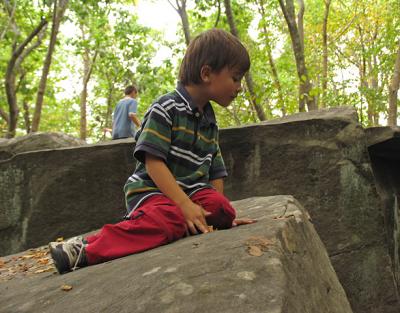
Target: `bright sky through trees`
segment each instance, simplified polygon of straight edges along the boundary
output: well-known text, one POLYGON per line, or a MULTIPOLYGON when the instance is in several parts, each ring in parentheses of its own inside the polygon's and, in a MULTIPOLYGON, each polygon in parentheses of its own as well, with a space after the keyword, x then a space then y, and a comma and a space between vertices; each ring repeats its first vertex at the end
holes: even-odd
POLYGON ((250 73, 252 77, 243 81, 244 91, 226 111, 215 106, 220 127, 243 125, 294 113, 307 109, 327 108, 343 105, 355 107, 364 126, 386 125, 388 116, 390 121, 396 121, 398 101, 397 93, 400 68, 400 2, 396 0, 301 1, 285 0, 284 3, 295 3, 294 21, 299 24, 296 31, 281 1, 215 0, 66 0, 49 1, 9 0, 0 4, 0 39, 4 44, 0 46, 0 70, 5 87, 0 90, 0 135, 8 137, 19 136, 37 129, 41 131, 60 131, 95 142, 103 137, 102 128, 111 126, 111 114, 126 84, 136 83, 139 88, 139 116, 143 116, 149 105, 159 96, 175 88, 178 68, 189 39, 206 29, 218 27, 236 34, 249 50, 252 62, 250 73), (49 48, 53 17, 59 15, 53 4, 68 4, 53 49, 49 48), (33 122, 37 112, 42 115, 39 128, 33 122), (301 2, 305 5, 304 15, 298 16, 301 2), (51 67, 45 65, 46 56, 52 56, 51 67), (46 79, 47 87, 40 89, 42 78, 46 79), (180 5, 179 14, 171 5, 180 5))

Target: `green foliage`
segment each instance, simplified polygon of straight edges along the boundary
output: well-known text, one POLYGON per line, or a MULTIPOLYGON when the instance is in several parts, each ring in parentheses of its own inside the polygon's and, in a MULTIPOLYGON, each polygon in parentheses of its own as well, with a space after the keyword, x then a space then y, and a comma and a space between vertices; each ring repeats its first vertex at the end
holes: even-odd
MULTIPOLYGON (((155 99, 175 87, 179 65, 185 50, 185 43, 182 29, 178 30, 176 40, 168 43, 159 32, 139 24, 134 1, 89 0, 85 1, 71 0, 61 27, 48 81, 41 120, 41 131, 61 131, 78 136, 80 115, 79 106, 83 71, 82 58, 86 48, 92 61, 96 55, 88 92, 88 134, 90 142, 103 139, 103 128, 111 126, 111 113, 116 103, 123 95, 123 90, 126 85, 134 83, 139 87, 139 116, 143 116, 146 110, 155 99), (164 49, 172 53, 167 60, 156 60, 157 53, 164 49)), ((332 1, 328 18, 328 65, 327 88, 323 99, 328 108, 346 104, 356 108, 364 125, 374 125, 382 121, 376 120, 377 116, 386 117, 389 80, 393 73, 400 23, 400 2, 396 0, 332 1)), ((283 15, 277 1, 257 0, 231 0, 232 9, 240 37, 250 54, 252 63, 251 68, 257 100, 262 106, 268 118, 275 118, 283 115, 282 104, 286 114, 297 113, 299 100, 298 89, 299 81, 291 41, 283 15), (271 62, 273 63, 282 90, 277 88, 271 62)), ((3 2, 0 8, 0 32, 2 43, 0 47, 0 70, 4 79, 13 45, 20 45, 44 17, 51 22, 52 1, 39 1, 17 0, 14 18, 17 28, 11 26, 5 2, 12 5, 14 1, 3 2)), ((318 100, 320 106, 323 96, 322 77, 324 0, 306 0, 304 20, 304 48, 308 75, 313 85, 311 92, 318 100)), ((50 27, 48 27, 42 43, 27 56, 16 71, 17 98, 19 113, 17 135, 25 134, 27 130, 23 114, 32 117, 42 67, 48 44, 50 27)), ((187 0, 191 37, 214 26, 229 30, 223 0, 187 0)), ((249 95, 244 91, 227 110, 214 105, 220 126, 224 127, 256 122, 255 113, 249 102, 249 95)), ((0 108, 5 114, 9 111, 5 89, 0 89, 0 108)), ((7 122, 0 117, 0 135, 5 135, 7 128, 7 122)))

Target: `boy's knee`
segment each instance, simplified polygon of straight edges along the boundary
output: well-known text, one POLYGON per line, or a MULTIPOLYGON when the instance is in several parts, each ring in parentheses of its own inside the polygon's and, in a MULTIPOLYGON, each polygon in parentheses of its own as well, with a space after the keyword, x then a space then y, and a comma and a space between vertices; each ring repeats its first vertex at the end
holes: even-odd
POLYGON ((212 225, 218 229, 227 229, 232 227, 232 223, 236 216, 236 211, 232 206, 229 200, 221 194, 219 194, 215 197, 215 201, 213 205, 215 205, 216 209, 207 219, 207 222, 212 225))
POLYGON ((223 195, 218 193, 218 194, 216 197, 216 201, 219 207, 223 208, 227 215, 231 216, 232 220, 236 217, 236 212, 234 208, 232 206, 229 200, 223 195))

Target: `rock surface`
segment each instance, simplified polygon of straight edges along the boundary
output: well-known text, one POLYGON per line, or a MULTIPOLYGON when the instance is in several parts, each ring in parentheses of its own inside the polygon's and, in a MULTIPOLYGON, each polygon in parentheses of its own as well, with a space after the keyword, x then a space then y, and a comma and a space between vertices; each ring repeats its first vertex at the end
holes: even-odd
POLYGON ((220 137, 221 149, 230 174, 225 185, 228 196, 232 199, 241 199, 253 196, 264 196, 280 194, 291 194, 308 209, 316 229, 326 247, 332 263, 345 290, 354 311, 360 313, 400 313, 399 293, 394 276, 394 264, 389 252, 389 247, 384 224, 383 203, 376 190, 376 185, 367 148, 367 137, 364 130, 358 122, 355 109, 343 107, 297 114, 265 123, 238 128, 222 129, 220 137))
POLYGON ((400 127, 375 127, 366 129, 368 147, 378 191, 382 199, 384 206, 384 215, 385 227, 387 234, 389 245, 389 251, 393 264, 394 272, 394 276, 397 282, 398 289, 400 289, 400 197, 400 127))
MULTIPOLYGON (((372 143, 371 138, 358 122, 355 110, 351 108, 337 108, 306 113, 301 113, 265 123, 221 130, 220 143, 229 174, 225 182, 225 189, 229 198, 235 200, 258 196, 268 196, 280 194, 293 194, 308 210, 318 233, 326 247, 332 263, 347 294, 354 311, 358 313, 400 313, 397 268, 398 240, 392 237, 398 226, 385 217, 386 200, 379 197, 367 147, 372 143)), ((100 227, 105 223, 116 221, 124 212, 122 186, 135 167, 132 157, 133 141, 126 140, 98 145, 18 154, 13 158, 0 163, 0 256, 44 244, 59 237, 68 237, 100 227)), ((380 135, 374 137, 375 144, 389 137, 380 135)))
POLYGON ((45 273, 33 277, 0 283, 0 312, 8 313, 63 312, 160 312, 219 312, 318 313, 352 313, 350 305, 331 265, 326 251, 313 226, 308 220, 308 215, 298 202, 290 196, 271 197, 247 199, 233 203, 240 215, 257 218, 257 223, 199 236, 193 236, 156 249, 62 275, 45 273), (68 291, 61 290, 63 284, 73 288, 68 291))
POLYGON ((52 132, 45 132, 47 133, 37 132, 39 133, 34 133, 24 136, 16 137, 11 139, 5 140, 0 140, 0 160, 4 160, 10 158, 16 154, 25 152, 41 150, 84 145, 86 144, 85 141, 79 139, 62 133, 52 132))
POLYGON ((105 223, 118 221, 125 213, 124 195, 122 189, 126 179, 132 174, 135 164, 132 157, 132 146, 133 140, 127 139, 95 145, 89 145, 73 148, 65 148, 17 154, 13 158, 0 163, 0 255, 4 255, 45 244, 59 237, 68 237, 101 227, 105 223))

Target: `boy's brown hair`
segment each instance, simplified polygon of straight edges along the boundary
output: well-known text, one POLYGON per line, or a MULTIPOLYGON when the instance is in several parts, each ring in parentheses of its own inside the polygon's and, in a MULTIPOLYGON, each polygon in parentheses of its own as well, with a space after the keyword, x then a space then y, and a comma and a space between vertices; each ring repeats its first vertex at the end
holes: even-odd
POLYGON ((133 92, 137 92, 137 90, 136 86, 132 85, 130 85, 126 87, 124 91, 125 96, 126 95, 130 95, 133 92))
POLYGON ((200 34, 191 41, 188 47, 180 67, 179 76, 179 80, 183 85, 198 84, 202 82, 201 80, 200 73, 202 66, 206 65, 210 66, 213 71, 218 72, 227 67, 231 69, 235 68, 244 74, 250 69, 250 60, 248 52, 239 39, 224 30, 218 29, 211 29, 200 34))

